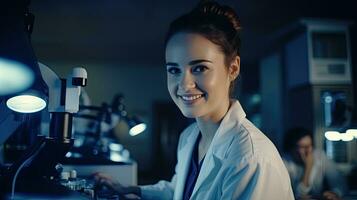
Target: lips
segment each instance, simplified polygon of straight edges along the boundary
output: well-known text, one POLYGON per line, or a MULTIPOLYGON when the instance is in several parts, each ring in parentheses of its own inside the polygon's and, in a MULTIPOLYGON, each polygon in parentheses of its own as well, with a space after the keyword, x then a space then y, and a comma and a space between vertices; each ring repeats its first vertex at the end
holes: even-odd
POLYGON ((178 95, 179 98, 182 99, 185 104, 191 105, 198 101, 204 97, 204 94, 185 94, 183 95, 178 95))

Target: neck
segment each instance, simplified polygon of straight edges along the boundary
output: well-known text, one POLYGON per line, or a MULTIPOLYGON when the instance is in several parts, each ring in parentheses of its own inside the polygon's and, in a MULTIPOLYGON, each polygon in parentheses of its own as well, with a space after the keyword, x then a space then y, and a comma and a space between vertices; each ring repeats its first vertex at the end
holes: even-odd
POLYGON ((197 123, 198 126, 202 136, 201 139, 202 142, 205 143, 210 143, 212 140, 218 128, 220 123, 216 123, 211 121, 205 121, 201 119, 196 119, 197 123))
POLYGON ((201 140, 203 144, 210 144, 223 118, 229 109, 230 103, 228 100, 223 107, 222 105, 222 109, 213 116, 207 117, 208 116, 202 117, 200 117, 196 118, 196 121, 202 136, 201 140))

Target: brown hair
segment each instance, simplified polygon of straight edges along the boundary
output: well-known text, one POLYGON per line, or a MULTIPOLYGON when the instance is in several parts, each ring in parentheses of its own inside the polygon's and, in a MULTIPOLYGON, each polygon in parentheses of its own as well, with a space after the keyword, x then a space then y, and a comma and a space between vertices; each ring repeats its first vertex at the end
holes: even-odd
MULTIPOLYGON (((182 32, 197 33, 203 36, 220 47, 221 51, 225 54, 226 59, 225 60, 226 66, 228 67, 235 57, 240 55, 240 47, 241 43, 240 34, 241 26, 240 21, 237 15, 234 10, 230 7, 221 5, 216 2, 210 1, 203 1, 190 12, 181 16, 173 21, 170 25, 165 41, 165 46, 166 46, 171 37, 177 33, 182 32)), ((232 82, 229 91, 231 95, 234 88, 235 83, 232 82)))

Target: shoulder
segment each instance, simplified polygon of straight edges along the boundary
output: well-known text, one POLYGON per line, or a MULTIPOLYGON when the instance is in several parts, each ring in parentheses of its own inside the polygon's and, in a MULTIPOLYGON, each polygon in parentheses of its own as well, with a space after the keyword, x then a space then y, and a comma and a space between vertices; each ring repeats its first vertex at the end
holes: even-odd
POLYGON ((220 139, 215 146, 222 151, 216 151, 216 155, 221 156, 223 153, 222 159, 223 169, 234 174, 240 173, 245 174, 248 172, 248 174, 254 173, 260 178, 268 176, 273 175, 283 183, 290 185, 289 175, 278 151, 273 143, 252 123, 245 117, 245 113, 237 102, 231 111, 222 122, 223 127, 221 131, 220 139))
POLYGON ((246 115, 242 107, 238 101, 234 101, 230 109, 222 121, 221 126, 221 133, 222 137, 231 138, 229 137, 233 136, 233 140, 231 142, 224 139, 226 142, 230 142, 228 150, 228 155, 233 156, 248 157, 246 158, 254 157, 260 159, 274 160, 279 159, 281 162, 281 158, 276 148, 272 142, 257 127, 246 118, 246 115))
POLYGON ((248 120, 244 118, 239 126, 235 127, 235 135, 233 139, 227 152, 227 160, 229 160, 231 165, 239 168, 254 167, 258 167, 260 171, 270 171, 279 174, 283 177, 288 176, 285 166, 279 153, 273 143, 257 128, 248 120))
POLYGON ((235 135, 230 148, 230 156, 237 155, 241 155, 242 157, 253 158, 260 160, 272 161, 277 159, 281 160, 280 154, 278 152, 274 144, 264 134, 247 119, 243 119, 239 125, 234 128, 234 129, 235 135))
POLYGON ((290 154, 286 153, 285 153, 282 155, 282 159, 284 164, 288 170, 289 172, 294 169, 298 166, 295 162, 290 154))

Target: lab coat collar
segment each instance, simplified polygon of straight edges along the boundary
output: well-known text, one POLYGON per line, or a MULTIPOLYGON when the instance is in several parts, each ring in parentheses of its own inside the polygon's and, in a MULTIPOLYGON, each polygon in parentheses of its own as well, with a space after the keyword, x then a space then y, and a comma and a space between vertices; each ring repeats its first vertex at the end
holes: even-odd
MULTIPOLYGON (((211 144, 206 154, 205 159, 202 164, 201 170, 198 177, 193 191, 191 196, 193 199, 198 189, 202 187, 208 187, 210 184, 203 184, 205 180, 210 180, 209 176, 215 177, 220 168, 221 168, 224 157, 228 151, 229 145, 234 138, 234 136, 237 136, 237 131, 233 128, 239 125, 246 116, 244 111, 240 104, 238 100, 232 100, 230 108, 224 117, 219 127, 216 132, 211 144)), ((186 170, 185 177, 187 176, 187 168, 186 170)), ((188 153, 192 154, 192 149, 188 153)), ((194 144, 195 140, 192 140, 194 144)))

